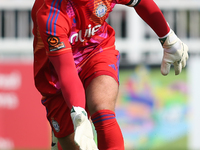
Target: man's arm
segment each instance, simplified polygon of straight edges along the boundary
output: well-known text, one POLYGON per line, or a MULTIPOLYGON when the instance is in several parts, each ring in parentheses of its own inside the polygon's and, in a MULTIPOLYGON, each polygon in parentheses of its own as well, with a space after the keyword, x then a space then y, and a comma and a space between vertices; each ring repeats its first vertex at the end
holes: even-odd
POLYGON ((55 69, 59 79, 60 87, 61 85, 61 90, 67 104, 71 111, 72 106, 78 106, 84 108, 86 103, 85 100, 85 94, 83 86, 77 72, 72 54, 72 52, 66 52, 66 53, 54 56, 49 56, 49 58, 55 69))
POLYGON ((161 11, 154 1, 152 0, 142 0, 134 7, 138 15, 151 27, 158 36, 158 37, 162 37, 168 34, 170 30, 170 28, 161 11))
POLYGON ((88 118, 87 114, 85 110, 86 101, 85 100, 85 92, 81 81, 78 75, 75 65, 73 56, 71 52, 68 52, 63 54, 54 56, 49 56, 49 58, 53 65, 57 73, 59 80, 61 88, 62 93, 65 99, 68 106, 71 110, 71 116, 74 127, 75 133, 74 140, 80 147, 80 149, 96 150, 98 149, 93 138, 93 134, 92 127, 88 118))
POLYGON ((186 62, 188 58, 188 47, 180 40, 169 26, 163 15, 161 11, 154 1, 152 0, 142 0, 134 7, 139 16, 151 27, 158 36, 164 50, 164 52, 161 67, 161 72, 163 75, 167 75, 169 73, 171 65, 172 64, 174 65, 175 73, 175 75, 178 75, 186 65, 186 62))

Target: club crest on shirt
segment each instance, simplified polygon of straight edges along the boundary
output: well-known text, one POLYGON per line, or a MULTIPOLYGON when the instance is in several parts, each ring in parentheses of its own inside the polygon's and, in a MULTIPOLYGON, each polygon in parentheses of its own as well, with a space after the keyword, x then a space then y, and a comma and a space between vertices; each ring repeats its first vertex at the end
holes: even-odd
POLYGON ((106 14, 107 10, 107 6, 103 4, 100 4, 96 9, 96 16, 100 18, 101 17, 102 17, 106 14))
POLYGON ((51 51, 55 51, 59 50, 63 48, 65 48, 65 46, 63 42, 60 42, 60 39, 58 37, 54 36, 49 36, 47 40, 47 41, 49 45, 49 50, 51 51))
POLYGON ((58 122, 54 120, 52 120, 52 125, 57 133, 58 131, 59 133, 60 129, 58 122))

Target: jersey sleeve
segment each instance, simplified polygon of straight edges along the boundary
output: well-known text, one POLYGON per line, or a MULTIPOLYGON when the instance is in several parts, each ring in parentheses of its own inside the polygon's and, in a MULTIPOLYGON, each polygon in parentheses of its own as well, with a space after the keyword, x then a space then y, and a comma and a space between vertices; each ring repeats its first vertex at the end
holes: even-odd
POLYGON ((137 5, 140 1, 141 0, 119 0, 118 4, 122 4, 126 5, 130 7, 133 7, 137 5))
POLYGON ((68 35, 70 28, 69 26, 70 22, 68 18, 67 17, 63 17, 65 16, 62 11, 55 11, 55 12, 48 10, 48 11, 44 9, 42 10, 40 10, 37 14, 37 18, 38 28, 40 35, 45 47, 47 55, 49 56, 53 56, 62 54, 68 52, 72 52, 71 48, 71 44, 69 43, 69 39, 68 35))
POLYGON ((141 0, 141 2, 135 7, 134 8, 139 16, 151 27, 158 36, 158 37, 162 37, 169 33, 170 29, 170 28, 162 12, 155 2, 153 1, 155 0, 141 0))

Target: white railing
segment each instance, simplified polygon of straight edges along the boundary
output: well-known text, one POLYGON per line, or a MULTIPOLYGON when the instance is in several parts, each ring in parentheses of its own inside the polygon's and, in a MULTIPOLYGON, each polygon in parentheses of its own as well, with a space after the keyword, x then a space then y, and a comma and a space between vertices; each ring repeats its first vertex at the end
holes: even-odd
POLYGON ((32 34, 32 24, 31 17, 30 15, 32 6, 34 2, 34 0, 0 0, 0 57, 1 55, 5 55, 28 54, 32 54, 32 45, 33 41, 32 34))
MULTIPOLYGON (((160 63, 161 60, 162 50, 161 46, 155 34, 144 22, 135 12, 133 8, 131 8, 124 6, 120 5, 116 6, 108 19, 108 21, 113 27, 116 31, 116 44, 117 48, 122 54, 122 63, 124 62, 130 64, 145 62, 147 63, 154 64, 160 63)), ((31 35, 32 24, 30 16, 30 12, 34 1, 32 0, 0 0, 0 55, 27 54, 32 54, 32 33, 31 35)), ((200 54, 200 0, 155 0, 158 5, 161 9, 172 29, 174 29, 178 36, 189 46, 191 54, 200 54)))

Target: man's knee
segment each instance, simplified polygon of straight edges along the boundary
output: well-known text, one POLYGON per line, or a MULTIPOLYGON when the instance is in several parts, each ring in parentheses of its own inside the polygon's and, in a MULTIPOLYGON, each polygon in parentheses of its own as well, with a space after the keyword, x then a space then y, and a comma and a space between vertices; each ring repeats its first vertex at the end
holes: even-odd
POLYGON ((93 79, 89 85, 86 90, 86 94, 87 104, 89 110, 91 114, 91 115, 97 111, 101 110, 106 109, 114 111, 115 107, 115 105, 118 93, 118 84, 115 79, 109 76, 105 75, 101 75, 93 79))

